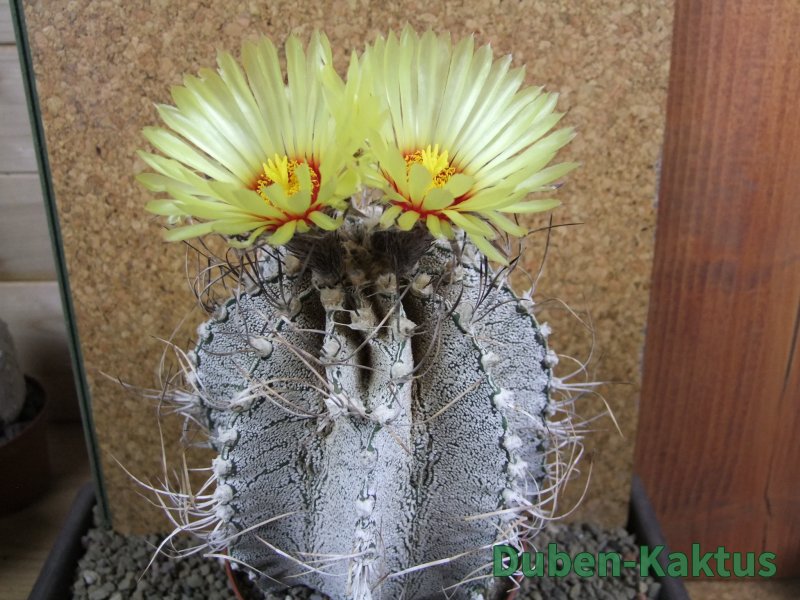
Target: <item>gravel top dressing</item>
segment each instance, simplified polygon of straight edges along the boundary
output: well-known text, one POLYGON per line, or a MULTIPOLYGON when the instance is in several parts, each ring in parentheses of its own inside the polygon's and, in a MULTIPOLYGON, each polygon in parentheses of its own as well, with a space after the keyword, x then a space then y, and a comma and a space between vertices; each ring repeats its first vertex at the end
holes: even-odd
MULTIPOLYGON (((147 570, 155 548, 164 539, 157 536, 125 536, 94 526, 82 540, 86 551, 79 563, 73 587, 74 598, 80 600, 192 600, 227 600, 235 598, 223 566, 219 561, 204 558, 199 554, 176 560, 159 554, 147 570)), ((655 599, 661 586, 651 578, 640 578, 637 569, 622 569, 620 577, 579 577, 572 572, 564 577, 538 577, 525 579, 516 600, 655 599)), ((586 524, 568 524, 548 527, 536 540, 543 551, 549 542, 557 542, 559 550, 573 556, 581 552, 619 552, 624 560, 636 558, 639 552, 631 535, 623 529, 609 530, 586 524)), ((324 600, 324 597, 305 588, 293 588, 284 594, 265 596, 265 600, 324 600)))

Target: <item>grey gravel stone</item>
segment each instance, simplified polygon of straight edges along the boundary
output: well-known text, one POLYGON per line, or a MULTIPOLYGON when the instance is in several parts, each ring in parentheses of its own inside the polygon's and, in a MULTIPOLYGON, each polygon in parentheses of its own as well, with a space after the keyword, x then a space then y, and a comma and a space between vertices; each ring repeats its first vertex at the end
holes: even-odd
POLYGON ((115 587, 113 583, 107 582, 102 585, 98 587, 94 587, 89 593, 88 596, 89 600, 105 600, 111 596, 115 592, 115 587))
POLYGON ((96 572, 90 569, 88 569, 82 572, 82 579, 85 584, 89 585, 94 584, 98 580, 99 576, 96 572))
MULTIPOLYGON (((118 586, 118 590, 122 592, 126 592, 134 586, 135 582, 135 578, 133 572, 126 572, 123 576, 118 586)), ((133 567, 132 562, 126 560, 125 563, 131 564, 131 568, 133 567)))
MULTIPOLYGON (((597 598, 605 600, 643 600, 647 598, 656 598, 660 587, 652 578, 641 578, 637 569, 622 567, 619 577, 600 577, 596 575, 589 577, 579 577, 573 571, 564 577, 554 577, 526 578, 523 582, 518 599, 529 600, 566 598, 580 600, 597 598)), ((545 552, 548 543, 555 542, 559 550, 567 552, 571 557, 580 552, 588 552, 594 554, 601 552, 619 552, 624 560, 638 560, 639 550, 631 534, 623 529, 605 530, 595 524, 588 523, 549 526, 536 538, 536 547, 545 552)))

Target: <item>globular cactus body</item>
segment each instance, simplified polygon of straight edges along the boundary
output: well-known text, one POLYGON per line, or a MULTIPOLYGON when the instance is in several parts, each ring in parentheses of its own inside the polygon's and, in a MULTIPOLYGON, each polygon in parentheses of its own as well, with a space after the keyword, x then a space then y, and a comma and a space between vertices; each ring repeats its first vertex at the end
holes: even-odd
POLYGON ((206 540, 213 550, 226 550, 235 562, 249 567, 263 589, 304 584, 335 599, 498 598, 509 583, 491 577, 492 545, 506 542, 519 547, 545 493, 553 356, 532 313, 532 302, 518 297, 478 259, 469 245, 456 255, 447 243, 430 244, 420 232, 374 232, 347 223, 340 230, 294 251, 264 259, 263 280, 229 301, 202 328, 190 371, 194 408, 200 408, 218 456, 214 461, 213 529, 206 540))

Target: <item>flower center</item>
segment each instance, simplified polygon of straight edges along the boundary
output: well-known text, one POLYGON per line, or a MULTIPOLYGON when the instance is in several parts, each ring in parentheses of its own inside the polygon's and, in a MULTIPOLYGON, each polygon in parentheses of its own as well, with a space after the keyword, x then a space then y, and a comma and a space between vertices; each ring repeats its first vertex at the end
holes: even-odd
POLYGON ((451 176, 455 174, 456 169, 450 165, 448 151, 445 150, 440 153, 438 143, 432 147, 429 145, 424 149, 405 155, 406 169, 408 175, 413 164, 422 164, 430 173, 433 179, 432 183, 432 187, 441 188, 447 183, 451 176))
MULTIPOLYGON (((276 154, 264 164, 263 162, 263 170, 253 187, 265 200, 269 200, 267 196, 267 187, 277 183, 285 190, 287 196, 292 196, 300 190, 300 184, 296 172, 298 166, 308 163, 276 154)), ((312 187, 312 198, 315 198, 319 187, 319 175, 316 169, 309 164, 309 168, 312 187)))

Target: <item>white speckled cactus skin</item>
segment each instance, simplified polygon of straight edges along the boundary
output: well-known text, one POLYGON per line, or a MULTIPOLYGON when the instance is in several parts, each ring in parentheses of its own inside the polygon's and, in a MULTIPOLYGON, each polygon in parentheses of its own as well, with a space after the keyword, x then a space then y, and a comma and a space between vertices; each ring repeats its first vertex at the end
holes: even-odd
POLYGON ((449 244, 432 243, 420 231, 371 233, 347 224, 340 231, 264 261, 264 279, 219 307, 212 319, 200 326, 200 339, 187 364, 188 394, 180 394, 186 410, 202 416, 218 456, 213 463, 216 490, 208 503, 206 542, 212 551, 227 551, 235 562, 246 567, 264 590, 304 584, 335 599, 500 598, 510 582, 491 577, 492 545, 502 542, 519 546, 535 527, 548 483, 550 392, 554 358, 532 313, 532 302, 518 298, 484 266, 469 245, 457 258, 449 244))

